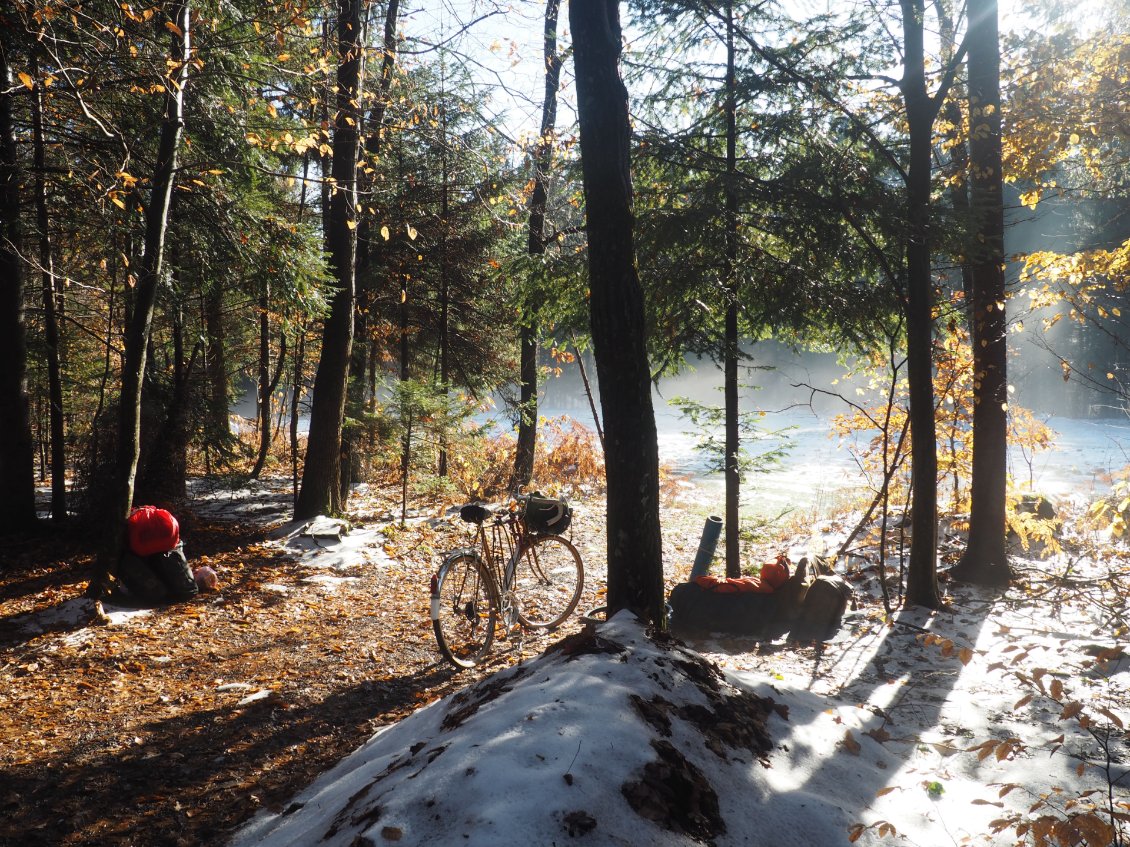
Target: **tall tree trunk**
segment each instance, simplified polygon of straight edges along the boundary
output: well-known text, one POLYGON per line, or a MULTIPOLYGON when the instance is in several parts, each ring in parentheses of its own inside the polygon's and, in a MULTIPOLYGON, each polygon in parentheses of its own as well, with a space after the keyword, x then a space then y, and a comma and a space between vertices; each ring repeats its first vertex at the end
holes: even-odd
MULTIPOLYGON (((560 85, 561 58, 557 49, 557 35, 560 0, 547 0, 543 32, 543 55, 545 78, 542 116, 539 137, 532 159, 534 183, 529 206, 527 254, 533 257, 543 256, 546 250, 545 219, 548 200, 548 184, 552 166, 557 105, 557 91, 560 85)), ((530 483, 535 465, 538 410, 538 334, 536 314, 524 315, 520 328, 520 374, 519 423, 514 467, 510 487, 515 490, 530 483)))
POLYGON ((266 463, 272 442, 271 399, 280 381, 285 367, 287 352, 287 339, 285 333, 280 333, 278 359, 273 375, 271 374, 270 359, 269 283, 260 303, 260 351, 258 373, 258 423, 260 439, 257 458, 250 475, 251 479, 258 479, 266 463))
POLYGON ((906 109, 910 139, 910 159, 907 177, 907 204, 909 233, 906 247, 907 261, 907 358, 912 454, 912 483, 911 548, 908 568, 906 603, 936 609, 940 604, 937 580, 937 458, 932 376, 933 301, 929 236, 931 150, 932 130, 936 109, 926 89, 924 43, 924 0, 901 0, 904 38, 904 72, 902 92, 906 109))
POLYGON ((997 0, 970 0, 968 49, 970 152, 972 207, 976 230, 969 247, 972 267, 972 337, 974 380, 973 437, 970 534, 967 549, 958 565, 949 572, 954 578, 986 585, 1006 585, 1011 581, 1006 549, 1007 419, 1007 332, 1005 306, 1002 141, 999 32, 997 0))
MULTIPOLYGON (((358 303, 354 318, 354 343, 351 353, 349 393, 349 404, 352 409, 361 410, 375 403, 375 390, 367 398, 366 367, 374 342, 369 339, 368 322, 373 296, 377 283, 372 274, 377 242, 372 238, 374 220, 372 213, 360 216, 357 231, 357 273, 358 303)), ((381 151, 383 118, 387 107, 395 62, 397 45, 396 32, 399 4, 398 0, 390 0, 386 8, 383 33, 381 69, 373 106, 366 124, 365 153, 376 158, 381 151)), ((342 462, 340 485, 342 500, 346 499, 350 482, 360 482, 362 432, 356 428, 347 428, 343 433, 342 462)), ((373 184, 371 178, 363 183, 362 191, 370 190, 373 184)))
POLYGON ((724 285, 726 296, 725 334, 723 346, 724 368, 725 442, 725 566, 727 577, 739 577, 741 573, 739 534, 740 526, 740 489, 739 380, 738 376, 739 354, 738 309, 738 212, 736 152, 736 84, 733 3, 729 0, 725 5, 727 66, 725 81, 726 157, 725 208, 725 252, 724 285))
POLYGON ((230 407, 229 403, 225 332, 223 316, 224 302, 224 291, 222 286, 214 285, 205 293, 203 306, 205 330, 207 339, 206 371, 208 390, 208 401, 206 409, 206 430, 210 438, 226 439, 230 434, 230 407))
MULTIPOLYGON (((449 354, 450 290, 448 253, 449 219, 450 212, 449 183, 450 176, 446 105, 443 105, 441 117, 441 190, 439 262, 440 291, 439 342, 438 360, 439 370, 438 394, 446 401, 448 397, 450 372, 449 354)), ((446 478, 448 470, 447 429, 445 425, 439 435, 439 450, 436 474, 441 478, 446 478)), ((441 103, 444 97, 441 89, 441 103)))
MULTIPOLYGON (((136 497, 144 502, 159 504, 171 504, 185 497, 187 489, 190 393, 192 374, 201 345, 194 346, 190 359, 186 361, 183 309, 178 299, 171 307, 172 323, 173 359, 172 387, 163 418, 155 427, 155 435, 148 439, 140 469, 136 497)), ((176 253, 171 258, 172 274, 178 274, 176 253)), ((176 285, 178 292, 184 289, 176 285)))
MULTIPOLYGON (((963 129, 963 117, 960 101, 956 95, 947 98, 942 107, 945 127, 945 147, 950 151, 951 165, 949 172, 950 186, 947 194, 958 220, 969 220, 970 210, 968 178, 969 166, 967 139, 963 129)), ((943 55, 947 61, 952 61, 957 49, 956 32, 947 0, 939 0, 935 5, 939 20, 939 32, 943 55)), ((967 255, 961 263, 960 271, 966 316, 972 318, 973 289, 972 274, 967 255)))
POLYGON ((661 624, 664 619, 661 533, 659 516, 658 449, 646 347, 643 297, 635 261, 629 140, 630 136, 627 92, 619 74, 621 31, 617 0, 575 0, 570 4, 589 253, 590 315, 606 437, 608 580, 608 614, 627 608, 649 623, 661 624))
POLYGON ((179 143, 184 121, 184 94, 191 54, 189 9, 187 3, 173 3, 170 8, 170 51, 165 89, 165 109, 160 131, 150 199, 145 214, 145 241, 134 294, 133 308, 126 330, 122 371, 114 484, 110 499, 106 541, 100 550, 96 573, 88 590, 95 595, 101 592, 106 574, 115 562, 122 546, 126 519, 132 506, 140 446, 140 423, 143 382, 155 303, 163 266, 164 249, 179 143))
POLYGON ((39 256, 42 278, 43 324, 48 378, 51 484, 51 509, 53 521, 60 522, 67 517, 66 472, 66 457, 58 317, 56 307, 59 294, 54 273, 46 176, 46 158, 43 125, 43 86, 40 79, 38 63, 38 48, 32 54, 32 76, 36 83, 33 93, 33 137, 35 172, 37 225, 39 232, 39 256))
POLYGON ((337 287, 323 331, 322 351, 316 374, 307 450, 302 484, 295 512, 295 519, 313 518, 319 514, 339 514, 344 506, 339 485, 343 423, 353 336, 353 318, 356 290, 356 210, 355 201, 358 153, 360 145, 362 52, 361 29, 361 0, 338 0, 338 50, 337 95, 334 131, 332 172, 334 187, 330 201, 327 241, 330 265, 337 287))
POLYGON ((0 513, 0 533, 31 529, 36 523, 34 457, 30 421, 30 408, 27 387, 27 353, 24 311, 24 269, 20 256, 22 237, 20 214, 21 175, 18 160, 13 113, 15 93, 19 89, 14 83, 12 66, 14 29, 0 26, 0 364, 0 513))

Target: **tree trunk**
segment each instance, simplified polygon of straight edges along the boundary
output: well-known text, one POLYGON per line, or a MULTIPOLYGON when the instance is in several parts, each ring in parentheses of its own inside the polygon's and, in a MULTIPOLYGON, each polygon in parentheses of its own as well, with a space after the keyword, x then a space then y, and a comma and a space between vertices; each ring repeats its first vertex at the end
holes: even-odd
MULTIPOLYGON (((439 380, 438 393, 446 403, 449 393, 450 364, 449 359, 450 288, 448 254, 449 221, 450 211, 449 185, 450 173, 448 154, 447 115, 446 108, 442 106, 441 123, 441 187, 439 263, 440 291, 439 340, 438 360, 439 380)), ((441 478, 446 478, 448 473, 447 428, 445 425, 439 434, 439 448, 436 474, 441 478)))
MULTIPOLYGON (((376 241, 372 238, 373 226, 373 214, 360 216, 357 231, 357 272, 358 302, 354 317, 354 344, 351 353, 349 393, 350 408, 359 411, 375 403, 375 390, 367 398, 366 365, 373 345, 369 340, 368 321, 375 282, 370 273, 376 241)), ((383 118, 387 107, 397 49, 396 30, 399 5, 398 0, 390 0, 386 8, 383 36, 381 69, 373 106, 366 125, 365 152, 375 158, 381 150, 383 118)), ((360 482, 362 432, 355 428, 348 428, 343 432, 342 463, 340 489, 343 502, 347 497, 350 482, 360 482)), ((371 179, 365 181, 363 190, 372 190, 371 179)))
POLYGON ((208 389, 208 402, 206 410, 206 430, 210 439, 226 439, 230 434, 228 379, 225 350, 226 344, 223 318, 224 292, 222 285, 213 285, 205 295, 203 307, 207 345, 206 370, 208 389))
POLYGON ((725 83, 726 154, 725 214, 725 252, 724 285, 727 301, 723 348, 724 356, 725 454, 725 568, 728 577, 739 577, 741 573, 739 534, 740 526, 740 488, 739 381, 738 374, 739 354, 737 265, 738 261, 738 200, 736 190, 736 84, 733 3, 728 1, 725 8, 727 64, 725 83))
POLYGON ((511 490, 515 491, 531 483, 536 457, 536 439, 538 412, 538 353, 537 328, 530 323, 523 323, 519 329, 520 350, 519 387, 519 419, 514 466, 510 484, 511 490))
POLYGON ((959 564, 949 572, 955 578, 980 584, 1004 586, 1010 581, 1006 542, 1007 425, 1007 333, 1005 303, 1003 216, 1002 134, 1000 95, 1000 61, 997 0, 970 0, 968 49, 970 152, 972 211, 977 228, 969 247, 972 269, 972 339, 974 378, 973 439, 970 530, 968 546, 959 564))
POLYGON ((48 378, 51 484, 51 511, 54 522, 62 522, 67 518, 66 461, 63 398, 60 358, 59 325, 56 306, 59 295, 54 275, 46 176, 46 159, 43 129, 43 91, 38 68, 38 50, 32 53, 32 76, 36 82, 32 103, 33 113, 33 139, 36 176, 36 206, 39 235, 39 259, 41 264, 44 338, 48 378))
POLYGON ((618 68, 622 42, 617 0, 575 0, 570 4, 589 253, 590 314, 606 436, 608 572, 608 614, 627 608, 645 621, 661 625, 664 619, 661 530, 659 518, 658 449, 646 347, 643 299, 635 261, 630 164, 628 99, 618 68))
MULTIPOLYGON (((543 58, 545 69, 543 107, 539 138, 533 157, 533 186, 529 209, 527 254, 540 258, 545 252, 545 218, 548 199, 548 183, 552 165, 557 104, 557 91, 560 84, 561 58, 557 49, 557 34, 560 0, 547 0, 543 34, 543 58)), ((538 410, 538 335, 536 314, 524 315, 520 330, 520 378, 519 419, 514 470, 510 487, 515 490, 530 483, 535 465, 538 410)))
POLYGON ((260 347, 258 375, 258 423, 260 440, 257 458, 250 475, 252 479, 258 479, 266 463, 272 441, 271 400, 281 378, 286 363, 287 345, 285 332, 280 334, 278 362, 272 377, 270 369, 269 282, 267 284, 260 305, 260 347))
MULTIPOLYGON (((191 379, 200 347, 194 346, 190 360, 185 360, 183 309, 178 301, 172 309, 173 363, 172 387, 167 408, 154 436, 148 440, 145 459, 140 468, 137 498, 144 502, 169 505, 184 498, 187 490, 187 460, 189 439, 189 414, 191 379)), ((178 257, 174 254, 170 259, 175 266, 178 257)))
POLYGON ((187 81, 190 53, 189 9, 185 2, 171 5, 171 38, 164 115, 161 126, 150 199, 145 215, 145 241, 134 294, 133 308, 126 330, 122 371, 114 484, 108 506, 107 537, 99 553, 99 560, 89 591, 98 594, 122 547, 126 519, 132 506, 140 446, 140 423, 143 382, 155 302, 162 271, 165 241, 180 137, 183 126, 185 85, 187 81))
POLYGON ((0 26, 0 361, 3 365, 0 369, 0 533, 27 530, 36 525, 34 457, 30 421, 30 408, 27 387, 27 352, 24 313, 24 268, 19 254, 22 244, 20 214, 20 175, 13 118, 14 93, 19 89, 14 83, 11 65, 13 29, 0 26))
POLYGON ((924 65, 924 0, 901 0, 904 37, 904 74, 902 85, 910 138, 910 160, 907 178, 907 204, 909 231, 907 246, 907 359, 911 429, 912 481, 911 547, 907 576, 906 604, 932 608, 940 607, 937 576, 937 459, 932 377, 932 312, 933 302, 929 237, 931 146, 932 128, 936 110, 927 92, 924 65))
POLYGON ((361 0, 338 0, 338 89, 334 127, 332 174, 334 186, 330 202, 327 242, 330 265, 337 287, 323 331, 322 351, 315 378, 309 435, 302 484, 295 511, 295 519, 306 519, 322 514, 340 514, 344 505, 339 488, 342 434, 353 334, 353 317, 356 288, 356 216, 355 197, 361 114, 361 0))

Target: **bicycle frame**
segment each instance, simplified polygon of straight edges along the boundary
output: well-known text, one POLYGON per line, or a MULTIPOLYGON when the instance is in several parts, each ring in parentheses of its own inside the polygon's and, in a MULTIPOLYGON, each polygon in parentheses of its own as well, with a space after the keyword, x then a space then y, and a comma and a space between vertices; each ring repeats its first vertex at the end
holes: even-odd
POLYGON ((476 535, 478 548, 474 551, 476 556, 487 563, 497 588, 500 601, 512 589, 518 561, 527 545, 526 534, 521 522, 514 513, 508 512, 502 515, 495 515, 489 522, 485 521, 478 525, 476 535))
POLYGON ((569 541, 559 536, 530 533, 521 514, 511 510, 495 512, 476 503, 461 508, 459 517, 475 526, 473 543, 448 553, 431 580, 431 621, 442 654, 456 666, 466 668, 478 663, 489 651, 498 625, 508 634, 525 628, 548 631, 560 625, 574 609, 583 591, 584 577, 580 555, 569 541))

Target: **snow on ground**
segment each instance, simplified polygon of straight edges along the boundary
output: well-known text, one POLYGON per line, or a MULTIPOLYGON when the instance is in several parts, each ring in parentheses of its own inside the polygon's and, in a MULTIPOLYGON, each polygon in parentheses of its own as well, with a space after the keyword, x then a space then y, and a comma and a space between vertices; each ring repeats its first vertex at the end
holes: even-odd
MULTIPOLYGON (((1039 563, 1017 558, 1026 580, 1005 593, 951 585, 951 612, 901 611, 886 621, 874 596, 863 597, 832 642, 818 646, 719 638, 686 646, 650 636, 625 614, 536 658, 497 673, 388 727, 303 791, 284 809, 261 813, 236 835, 231 847, 290 847, 294 845, 679 845, 699 843, 761 847, 837 847, 848 844, 1015 845, 1018 825, 1063 843, 1100 847, 1128 844, 1126 824, 1117 838, 1106 829, 1112 812, 1130 816, 1130 659, 1125 651, 1126 591, 1109 562, 1060 555, 1039 563)), ((281 524, 287 498, 267 491, 200 491, 194 508, 214 509, 217 516, 280 524, 274 538, 328 589, 364 564, 386 565, 378 527, 345 528, 329 522, 281 524)), ((231 694, 246 701, 271 694, 244 682, 231 694)), ((859 573, 856 588, 871 595, 873 586, 859 573)), ((139 612, 106 608, 112 618, 139 612)))
POLYGON ((1074 832, 1059 843, 1109 847, 1109 810, 1130 814, 1127 735, 1128 662, 1115 656, 1096 668, 1093 656, 1117 645, 1105 618, 1087 618, 1063 605, 1052 605, 1046 618, 1021 596, 958 586, 950 612, 903 611, 887 623, 872 611, 850 612, 838 639, 817 648, 729 639, 693 645, 725 671, 725 685, 700 655, 662 636, 652 639, 627 613, 424 709, 381 732, 303 792, 285 810, 261 814, 238 834, 231 847, 406 844, 413 845, 672 845, 695 844, 827 847, 851 844, 1016 844, 1015 824, 1049 834, 1074 832))

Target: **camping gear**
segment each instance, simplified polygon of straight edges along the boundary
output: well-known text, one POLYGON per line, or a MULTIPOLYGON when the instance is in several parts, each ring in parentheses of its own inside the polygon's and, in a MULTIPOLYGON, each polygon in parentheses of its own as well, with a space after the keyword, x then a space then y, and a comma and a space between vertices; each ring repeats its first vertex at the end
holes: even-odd
POLYGON ((678 637, 700 636, 716 632, 731 635, 766 637, 771 635, 775 604, 773 594, 737 590, 717 591, 705 587, 696 581, 677 584, 672 591, 669 600, 671 608, 670 629, 678 637))
POLYGON ((175 548, 179 541, 179 525, 176 518, 166 510, 147 505, 136 508, 127 519, 127 534, 129 549, 134 555, 144 558, 152 555, 165 553, 175 548))
POLYGON ((123 552, 114 574, 132 600, 149 605, 187 600, 197 595, 198 587, 183 551, 183 545, 178 542, 174 549, 144 557, 138 556, 130 551, 123 552))
POLYGON ((215 570, 209 566, 205 565, 197 568, 193 573, 193 577, 199 591, 203 593, 217 590, 219 585, 218 576, 215 570))
POLYGON ((837 575, 829 576, 818 576, 809 587, 802 603, 797 621, 790 633, 790 637, 796 640, 825 640, 831 637, 839 627, 843 615, 852 596, 852 590, 843 577, 837 575))
POLYGON ((176 601, 186 600, 197 595, 198 587, 183 551, 183 545, 179 543, 172 550, 147 557, 146 562, 168 590, 169 599, 176 601))
POLYGON ((536 535, 559 535, 565 532, 571 524, 572 510, 563 499, 548 498, 536 493, 530 495, 525 502, 524 519, 527 530, 536 535))
POLYGON ((707 517, 689 579, 691 581, 698 577, 706 574, 709 570, 714 558, 717 544, 723 525, 723 519, 715 514, 707 517))
POLYGON ((127 551, 121 555, 113 574, 124 589, 129 602, 147 605, 155 605, 165 602, 169 599, 169 589, 149 565, 146 559, 127 551))
POLYGON ((759 576, 761 581, 774 589, 780 588, 789 579, 790 575, 788 563, 790 563, 786 555, 782 554, 774 561, 762 564, 759 576))

